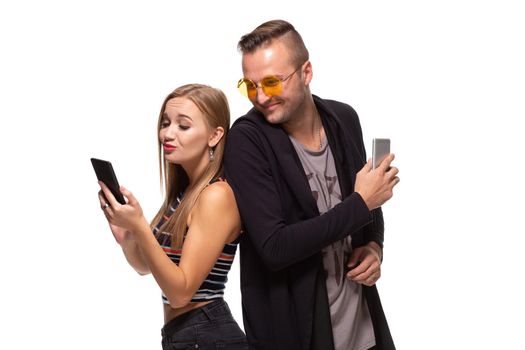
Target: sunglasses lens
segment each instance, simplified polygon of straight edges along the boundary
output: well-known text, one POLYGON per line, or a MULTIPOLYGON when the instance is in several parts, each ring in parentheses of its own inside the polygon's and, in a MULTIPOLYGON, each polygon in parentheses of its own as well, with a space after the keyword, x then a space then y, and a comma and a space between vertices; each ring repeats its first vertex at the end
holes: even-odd
POLYGON ((243 78, 239 80, 238 85, 238 89, 241 93, 242 94, 250 99, 255 97, 256 93, 257 93, 256 86, 252 81, 248 79, 243 78))
POLYGON ((272 76, 268 76, 263 79, 261 83, 264 93, 269 96, 279 96, 282 90, 282 81, 278 77, 272 76))
MULTIPOLYGON (((282 80, 275 76, 266 76, 261 82, 262 89, 264 93, 268 96, 277 96, 281 94, 282 90, 282 80)), ((242 94, 250 99, 254 99, 257 94, 257 87, 255 83, 249 79, 243 78, 238 81, 238 89, 242 94)))

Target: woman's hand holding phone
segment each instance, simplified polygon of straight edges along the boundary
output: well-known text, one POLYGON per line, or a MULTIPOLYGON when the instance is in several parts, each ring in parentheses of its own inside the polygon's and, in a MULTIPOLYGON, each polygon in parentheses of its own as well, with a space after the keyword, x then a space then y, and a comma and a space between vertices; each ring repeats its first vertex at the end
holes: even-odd
MULTIPOLYGON (((111 191, 102 181, 98 181, 101 188, 101 193, 99 193, 99 199, 105 215, 111 225, 114 225, 133 232, 143 227, 144 223, 149 226, 143 214, 142 208, 137 200, 132 193, 123 187, 120 187, 120 191, 127 200, 127 204, 120 204, 111 191), (108 206, 103 203, 104 197, 106 198, 108 206)), ((119 233, 119 236, 124 236, 124 234, 119 233)))
POLYGON ((91 162, 96 174, 98 180, 103 182, 110 190, 114 196, 120 204, 127 204, 120 190, 120 186, 112 166, 111 162, 104 160, 95 158, 91 158, 91 162))

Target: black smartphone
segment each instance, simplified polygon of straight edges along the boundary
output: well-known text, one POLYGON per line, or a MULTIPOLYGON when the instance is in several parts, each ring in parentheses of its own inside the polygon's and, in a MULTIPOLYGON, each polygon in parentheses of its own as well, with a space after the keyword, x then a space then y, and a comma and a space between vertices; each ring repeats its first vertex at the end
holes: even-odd
POLYGON ((116 199, 120 204, 126 204, 124 197, 120 191, 120 187, 111 163, 108 161, 95 158, 91 158, 91 162, 95 171, 98 180, 103 182, 110 190, 116 199))

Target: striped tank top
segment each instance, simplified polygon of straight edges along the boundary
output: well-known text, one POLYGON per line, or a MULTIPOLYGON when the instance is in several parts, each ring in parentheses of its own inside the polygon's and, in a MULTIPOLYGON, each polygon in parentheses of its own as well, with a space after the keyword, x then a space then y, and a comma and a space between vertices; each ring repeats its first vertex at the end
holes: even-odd
MULTIPOLYGON (((192 298, 190 302, 199 302, 222 298, 224 294, 225 286, 227 279, 227 275, 232 265, 240 238, 238 238, 233 242, 225 245, 222 252, 209 274, 203 282, 192 298)), ((182 249, 173 249, 171 246, 171 234, 164 232, 159 232, 162 225, 173 215, 181 200, 182 196, 179 196, 174 204, 169 206, 165 214, 154 228, 153 232, 159 244, 167 255, 175 264, 179 264, 182 252, 182 249)), ((170 304, 164 293, 162 293, 162 299, 164 304, 170 304)))

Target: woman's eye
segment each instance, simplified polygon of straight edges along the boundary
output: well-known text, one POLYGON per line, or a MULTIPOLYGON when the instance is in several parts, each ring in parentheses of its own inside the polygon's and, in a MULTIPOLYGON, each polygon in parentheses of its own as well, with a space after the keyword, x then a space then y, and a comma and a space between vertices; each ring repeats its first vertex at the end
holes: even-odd
POLYGON ((168 122, 162 122, 160 126, 161 128, 165 128, 169 126, 171 124, 168 122))
POLYGON ((187 125, 182 125, 180 123, 178 127, 182 130, 187 130, 191 127, 187 125))

